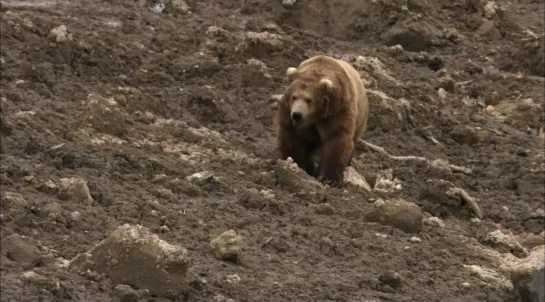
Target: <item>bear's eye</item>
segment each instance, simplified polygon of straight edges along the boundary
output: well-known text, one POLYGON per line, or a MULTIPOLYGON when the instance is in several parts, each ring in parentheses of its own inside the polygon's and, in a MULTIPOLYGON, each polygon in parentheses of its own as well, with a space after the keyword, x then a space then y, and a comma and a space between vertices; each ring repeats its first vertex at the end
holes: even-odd
POLYGON ((311 99, 305 99, 305 101, 308 105, 309 104, 311 103, 311 99))

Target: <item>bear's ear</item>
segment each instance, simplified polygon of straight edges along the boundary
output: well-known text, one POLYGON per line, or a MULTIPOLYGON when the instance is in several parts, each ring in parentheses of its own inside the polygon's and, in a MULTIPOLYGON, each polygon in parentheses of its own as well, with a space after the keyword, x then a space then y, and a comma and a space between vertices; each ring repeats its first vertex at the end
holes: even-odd
POLYGON ((296 73, 297 69, 294 67, 291 67, 287 68, 286 73, 286 75, 290 80, 292 76, 296 73))
POLYGON ((326 78, 322 78, 319 83, 319 86, 323 89, 330 92, 333 88, 333 84, 330 80, 326 78))

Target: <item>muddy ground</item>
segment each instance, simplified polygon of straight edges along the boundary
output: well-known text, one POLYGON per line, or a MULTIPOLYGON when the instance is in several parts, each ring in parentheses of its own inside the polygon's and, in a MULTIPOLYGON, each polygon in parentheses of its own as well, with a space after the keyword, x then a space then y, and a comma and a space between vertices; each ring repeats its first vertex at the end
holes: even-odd
POLYGON ((283 1, 251 0, 169 1, 161 14, 150 9, 155 3, 147 1, 33 1, 1 0, 1 177, 2 301, 231 301, 434 301, 517 301, 519 294, 497 257, 524 257, 534 246, 543 245, 544 211, 543 92, 544 88, 543 1, 409 1, 315 1, 283 1), (275 145, 272 120, 276 108, 273 95, 283 93, 285 69, 318 52, 345 59, 357 66, 370 92, 371 114, 364 140, 384 148, 390 155, 419 156, 466 168, 459 172, 413 160, 399 161, 360 145, 352 167, 368 181, 370 190, 348 184, 340 189, 326 187, 320 196, 300 194, 278 183, 278 173, 274 172, 275 145), (68 261, 87 251, 123 224, 141 224, 167 242, 185 247, 191 262, 187 276, 188 290, 174 298, 151 293, 137 283, 120 286, 109 276, 67 269, 68 261), (240 257, 236 263, 216 258, 209 242, 231 228, 240 238, 240 257), (379 220, 381 204, 404 200, 421 208, 417 224, 395 223, 407 218, 412 211, 399 211, 379 220), (476 200, 483 217, 479 220, 469 204, 446 193, 451 188, 461 188, 476 200), (490 244, 490 233, 499 229, 521 244, 490 244), (77 193, 68 186, 70 178, 85 181, 77 193), (379 187, 387 181, 395 187, 384 193, 379 187))

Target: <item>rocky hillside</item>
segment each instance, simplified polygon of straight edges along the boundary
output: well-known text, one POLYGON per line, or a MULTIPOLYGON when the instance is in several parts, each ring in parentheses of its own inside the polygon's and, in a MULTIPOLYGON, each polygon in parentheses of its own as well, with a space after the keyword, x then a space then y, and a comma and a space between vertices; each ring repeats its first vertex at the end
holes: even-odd
POLYGON ((280 0, 60 1, 1 0, 0 98, 1 262, 1 301, 442 301, 537 301, 539 290, 543 296, 544 210, 544 43, 544 1, 423 0, 325 1, 280 0), (319 52, 351 62, 365 80, 371 105, 369 125, 342 188, 330 188, 314 180, 288 161, 276 161, 272 118, 285 84, 285 69, 319 52))

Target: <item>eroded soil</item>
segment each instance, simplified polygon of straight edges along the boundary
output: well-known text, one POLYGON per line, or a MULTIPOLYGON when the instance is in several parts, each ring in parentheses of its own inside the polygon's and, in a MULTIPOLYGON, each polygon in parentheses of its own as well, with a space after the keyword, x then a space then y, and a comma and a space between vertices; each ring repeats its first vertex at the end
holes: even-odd
MULTIPOLYGON (((170 1, 162 14, 149 10, 155 3, 147 1, 1 1, 1 175, 2 301, 118 301, 122 297, 109 278, 68 272, 63 263, 90 249, 123 223, 144 225, 165 241, 185 247, 192 262, 188 275, 189 291, 179 301, 418 301, 517 301, 518 293, 501 276, 483 277, 463 265, 475 265, 500 272, 498 264, 480 250, 493 248, 480 243, 487 234, 498 229, 509 230, 527 250, 543 243, 544 213, 543 93, 544 88, 543 1, 411 1, 408 9, 404 1, 297 1, 292 8, 284 8, 279 1, 170 1), (353 166, 374 187, 381 172, 390 168, 402 189, 390 196, 349 186, 340 189, 326 188, 326 200, 311 201, 274 184, 275 144, 272 121, 275 109, 271 96, 283 92, 285 69, 318 52, 357 62, 370 90, 371 114, 364 139, 395 155, 415 155, 472 169, 469 173, 439 171, 419 162, 394 160, 360 146, 353 166), (401 199, 419 205, 426 218, 437 216, 445 227, 427 223, 416 234, 367 218, 377 199, 401 199), (210 251, 209 242, 231 228, 241 237, 241 263, 216 260, 210 251), (64 177, 86 180, 92 201, 64 198, 58 187, 64 177), (117 102, 107 126, 97 124, 90 94, 117 102), (463 189, 478 202, 484 216, 478 221, 469 206, 445 195, 445 184, 463 189), (211 173, 214 181, 194 182, 186 177, 205 171, 211 173)), ((168 301, 166 297, 137 294, 140 301, 168 301)))

